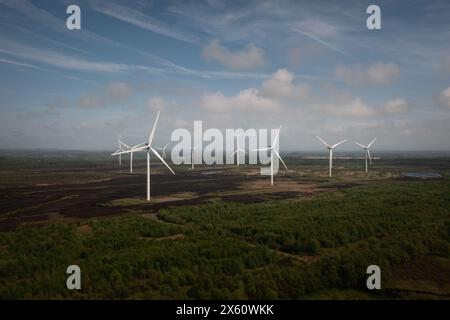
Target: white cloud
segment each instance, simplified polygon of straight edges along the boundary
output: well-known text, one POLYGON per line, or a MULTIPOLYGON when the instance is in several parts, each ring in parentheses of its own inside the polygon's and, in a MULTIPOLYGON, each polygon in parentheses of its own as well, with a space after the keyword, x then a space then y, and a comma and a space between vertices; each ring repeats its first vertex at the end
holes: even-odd
POLYGON ((403 113, 409 110, 409 103, 405 100, 400 98, 396 98, 398 99, 391 100, 385 103, 383 107, 383 109, 386 113, 395 114, 403 113))
POLYGON ((178 110, 179 104, 175 101, 169 101, 161 97, 157 96, 153 97, 151 97, 147 99, 147 103, 146 104, 148 108, 151 112, 155 112, 159 111, 170 112, 170 111, 175 112, 178 110))
POLYGON ((105 89, 108 96, 115 100, 117 100, 122 101, 127 99, 133 94, 133 90, 129 84, 122 82, 115 82, 108 84, 105 89))
POLYGON ((147 105, 150 109, 157 110, 162 110, 166 108, 167 104, 164 99, 163 99, 159 97, 152 97, 147 100, 147 105))
POLYGON ((384 63, 381 62, 370 65, 368 68, 357 64, 349 66, 342 65, 340 64, 335 67, 335 75, 339 78, 348 83, 353 84, 388 84, 395 80, 399 76, 400 70, 398 66, 394 63, 384 63))
POLYGON ((103 100, 95 94, 91 93, 85 93, 80 96, 78 100, 78 105, 83 108, 100 108, 105 106, 105 101, 103 100))
POLYGON ((312 109, 321 113, 342 117, 365 117, 373 115, 375 113, 374 109, 365 103, 359 96, 355 98, 351 98, 348 100, 339 100, 329 103, 323 103, 313 104, 312 109))
POLYGON ((82 94, 77 101, 77 105, 84 108, 98 108, 105 107, 111 104, 115 104, 119 102, 123 103, 129 100, 133 94, 133 90, 129 84, 122 82, 112 82, 100 88, 99 90, 82 94))
POLYGON ((310 89, 308 85, 296 85, 293 83, 294 79, 294 74, 290 72, 286 69, 278 69, 270 78, 263 82, 261 92, 263 96, 275 98, 280 98, 294 100, 303 99, 307 97, 310 93, 310 89))
POLYGON ((203 48, 203 55, 206 60, 215 60, 219 62, 225 66, 231 69, 240 70, 253 70, 259 68, 265 64, 264 51, 253 44, 247 45, 244 49, 240 50, 232 51, 222 46, 218 40, 214 40, 203 48))
POLYGON ((250 88, 242 90, 237 94, 233 96, 226 96, 221 92, 204 94, 201 100, 201 105, 204 110, 215 112, 227 112, 235 110, 260 112, 269 111, 279 111, 286 107, 293 105, 301 101, 306 101, 310 94, 310 87, 305 84, 294 84, 295 75, 286 69, 279 69, 266 80, 262 83, 261 88, 250 88))
POLYGON ((450 109, 450 87, 444 89, 439 95, 438 99, 440 104, 444 107, 450 109))
POLYGON ((371 105, 364 101, 362 97, 356 97, 345 93, 333 91, 329 91, 327 95, 317 95, 308 84, 296 84, 294 74, 286 69, 279 69, 269 78, 262 83, 260 88, 251 88, 242 90, 233 96, 225 96, 222 92, 218 92, 206 94, 201 98, 201 105, 204 110, 214 112, 249 111, 256 112, 289 110, 292 112, 315 114, 345 118, 353 118, 376 117, 388 114, 397 114, 405 112, 409 109, 409 105, 406 100, 399 98, 388 101, 380 105, 371 105))
POLYGON ((222 92, 218 92, 203 95, 201 102, 203 109, 214 112, 228 112, 236 110, 245 111, 275 111, 280 107, 274 100, 262 97, 261 96, 259 90, 255 88, 250 88, 239 92, 236 96, 227 97, 222 92))

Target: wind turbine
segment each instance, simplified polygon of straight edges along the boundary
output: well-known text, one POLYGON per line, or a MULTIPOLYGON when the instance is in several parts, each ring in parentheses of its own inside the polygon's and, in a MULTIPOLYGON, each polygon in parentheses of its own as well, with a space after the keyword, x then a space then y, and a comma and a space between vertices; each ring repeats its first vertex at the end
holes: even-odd
POLYGON ((333 149, 339 145, 347 141, 345 140, 344 140, 331 146, 318 136, 315 137, 322 142, 327 148, 329 151, 329 177, 333 176, 332 175, 332 169, 333 149))
POLYGON ((165 151, 166 149, 170 144, 170 142, 168 143, 162 147, 158 147, 154 149, 162 151, 163 158, 165 159, 167 158, 166 155, 165 151))
POLYGON ((237 161, 237 166, 241 165, 240 164, 240 160, 239 153, 240 152, 244 153, 244 155, 248 153, 247 152, 239 147, 239 140, 236 136, 237 140, 236 138, 236 148, 234 152, 232 153, 233 157, 236 153, 237 161))
POLYGON ((191 147, 191 170, 194 170, 194 152, 198 147, 198 146, 196 147, 191 147))
POLYGON ((370 162, 371 165, 372 163, 372 161, 369 149, 371 149, 370 148, 376 140, 376 138, 375 138, 366 146, 365 146, 357 142, 354 143, 359 146, 363 149, 365 150, 365 166, 366 174, 368 171, 368 167, 367 158, 369 158, 370 162))
POLYGON ((121 145, 120 149, 112 154, 113 155, 119 154, 119 157, 121 157, 121 152, 126 151, 130 151, 130 173, 133 173, 133 155, 135 148, 139 147, 145 144, 146 143, 141 143, 135 146, 131 147, 120 140, 119 139, 119 144, 121 145), (123 145, 126 149, 127 150, 123 150, 122 147, 123 145))
POLYGON ((142 144, 134 147, 128 150, 118 153, 120 156, 120 154, 136 152, 146 150, 147 152, 147 201, 150 201, 150 151, 152 151, 155 156, 174 174, 176 174, 175 173, 158 153, 152 146, 151 143, 152 143, 156 127, 159 117, 160 112, 158 111, 154 124, 154 125, 151 131, 147 142, 142 145, 142 144))
POLYGON ((119 138, 118 143, 119 148, 112 154, 111 153, 112 157, 114 155, 119 155, 119 165, 121 165, 121 152, 125 151, 122 148, 122 143, 119 138))
POLYGON ((288 169, 286 165, 282 159, 280 155, 275 148, 276 145, 279 141, 279 134, 281 129, 281 125, 273 141, 272 145, 266 148, 254 149, 251 151, 270 151, 270 155, 271 163, 270 167, 271 175, 271 185, 273 185, 273 162, 274 154, 277 156, 282 163, 286 170, 287 169, 288 169))

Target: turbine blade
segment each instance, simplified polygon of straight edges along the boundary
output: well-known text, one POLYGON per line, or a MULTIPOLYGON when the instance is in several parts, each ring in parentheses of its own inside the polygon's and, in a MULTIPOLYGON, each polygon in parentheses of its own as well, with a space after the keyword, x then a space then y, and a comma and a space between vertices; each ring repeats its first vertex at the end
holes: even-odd
POLYGON ((273 141, 272 146, 276 145, 276 144, 278 141, 281 128, 281 124, 278 130, 274 140, 273 141))
POLYGON ((141 151, 146 149, 148 147, 142 147, 138 148, 133 148, 125 151, 121 151, 114 154, 112 155, 115 155, 128 154, 128 153, 141 151))
POLYGON ((286 170, 288 169, 286 165, 282 159, 280 155, 277 151, 278 150, 273 149, 273 150, 277 156, 284 166, 286 170))
POLYGON ((160 111, 158 111, 154 124, 154 125, 151 132, 149 136, 148 144, 151 145, 152 139, 153 141, 154 134, 158 120, 159 119, 160 111))
POLYGON ((119 143, 126 147, 126 148, 131 149, 131 147, 123 142, 119 140, 119 143))
POLYGON ((364 149, 367 147, 357 142, 354 143, 364 149))
POLYGON ((168 145, 169 147, 170 143, 171 142, 167 143, 167 144, 163 146, 163 149, 166 149, 168 145))
POLYGON ((231 154, 234 155, 239 151, 237 149, 231 154))
POLYGON ((340 142, 335 144, 332 146, 330 147, 333 148, 334 148, 339 145, 347 141, 345 140, 344 140, 340 142))
POLYGON ((370 148, 374 142, 375 142, 377 138, 374 138, 370 144, 369 143, 368 148, 370 148))
POLYGON ((258 149, 253 149, 250 151, 267 151, 272 149, 270 148, 262 148, 258 149))
POLYGON ((331 148, 332 147, 321 138, 318 136, 315 137, 320 141, 326 146, 331 148))
POLYGON ((141 146, 145 144, 145 142, 143 142, 139 144, 132 147, 133 149, 141 146))
POLYGON ((175 174, 175 173, 164 160, 151 146, 150 148, 154 154, 158 157, 161 162, 164 163, 167 168, 174 174, 175 174))

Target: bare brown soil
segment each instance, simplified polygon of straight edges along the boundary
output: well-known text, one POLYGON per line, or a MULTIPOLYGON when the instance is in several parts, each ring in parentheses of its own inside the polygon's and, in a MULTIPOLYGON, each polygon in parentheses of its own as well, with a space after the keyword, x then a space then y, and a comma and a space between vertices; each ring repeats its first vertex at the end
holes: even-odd
MULTIPOLYGON (((14 228, 21 224, 63 219, 79 219, 115 215, 135 211, 147 213, 156 213, 163 208, 200 204, 217 200, 245 203, 256 203, 273 200, 292 199, 301 199, 309 197, 318 192, 327 192, 351 187, 357 184, 351 178, 349 182, 344 182, 315 177, 312 180, 297 170, 280 171, 274 178, 274 186, 270 186, 270 176, 259 176, 259 169, 255 167, 211 166, 199 166, 192 170, 181 170, 175 175, 168 174, 159 167, 152 171, 151 182, 152 201, 148 204, 145 200, 146 194, 146 174, 141 170, 134 174, 127 174, 125 170, 109 169, 111 177, 100 181, 95 176, 90 182, 61 184, 31 185, 12 185, 8 184, 0 186, 0 231, 14 228)), ((97 169, 91 169, 93 178, 97 169)), ((49 176, 49 170, 45 169, 44 174, 49 176)), ((54 172, 61 172, 60 168, 54 172)))

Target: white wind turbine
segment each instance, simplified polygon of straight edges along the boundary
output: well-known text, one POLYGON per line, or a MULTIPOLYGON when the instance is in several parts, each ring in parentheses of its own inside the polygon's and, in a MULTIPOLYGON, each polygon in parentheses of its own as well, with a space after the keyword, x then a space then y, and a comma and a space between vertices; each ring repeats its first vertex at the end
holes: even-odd
POLYGON ((345 140, 344 140, 331 146, 318 136, 315 137, 322 142, 327 148, 329 151, 329 177, 333 176, 332 175, 332 169, 333 149, 339 145, 347 141, 345 140))
POLYGON ((119 148, 112 154, 111 153, 112 157, 114 155, 119 155, 119 165, 121 165, 121 152, 125 151, 122 147, 122 143, 120 139, 119 138, 118 143, 119 148))
POLYGON ((157 158, 174 174, 176 174, 175 173, 158 153, 152 146, 151 143, 152 143, 156 127, 159 117, 160 112, 158 111, 152 130, 149 135, 148 142, 145 143, 134 147, 128 150, 118 153, 120 156, 120 154, 136 152, 146 150, 147 152, 147 201, 150 201, 150 151, 152 151, 157 158))
POLYGON ((233 157, 236 153, 237 161, 237 166, 241 165, 240 164, 240 160, 239 153, 244 153, 244 157, 246 153, 247 155, 247 152, 239 147, 239 140, 237 136, 236 138, 236 146, 235 151, 232 153, 233 157))
POLYGON ((370 148, 376 140, 378 138, 374 138, 367 146, 365 146, 357 142, 354 143, 360 147, 365 150, 365 166, 366 174, 368 171, 368 167, 367 158, 369 158, 370 162, 371 165, 372 163, 372 161, 369 149, 371 149, 370 148))
POLYGON ((167 158, 165 150, 166 150, 166 149, 170 144, 170 142, 168 143, 162 147, 158 147, 154 149, 159 150, 162 152, 163 159, 166 159, 167 158))
POLYGON ((197 148, 198 150, 198 146, 196 147, 191 147, 191 170, 195 169, 194 168, 194 152, 197 148))
POLYGON ((133 154, 135 149, 145 144, 146 143, 141 143, 135 146, 131 147, 120 140, 119 139, 119 144, 121 145, 120 149, 112 154, 112 155, 116 155, 118 154, 120 158, 123 151, 129 151, 130 155, 130 173, 133 173, 133 154), (122 149, 122 145, 123 146, 127 149, 126 150, 122 149))
POLYGON ((271 185, 273 185, 273 162, 274 154, 277 156, 282 163, 286 170, 287 169, 288 169, 286 165, 282 159, 280 155, 275 148, 276 145, 279 141, 279 135, 281 128, 281 126, 280 126, 274 140, 273 141, 272 145, 266 148, 254 149, 251 151, 270 151, 270 156, 271 162, 270 160, 271 181, 271 185))

